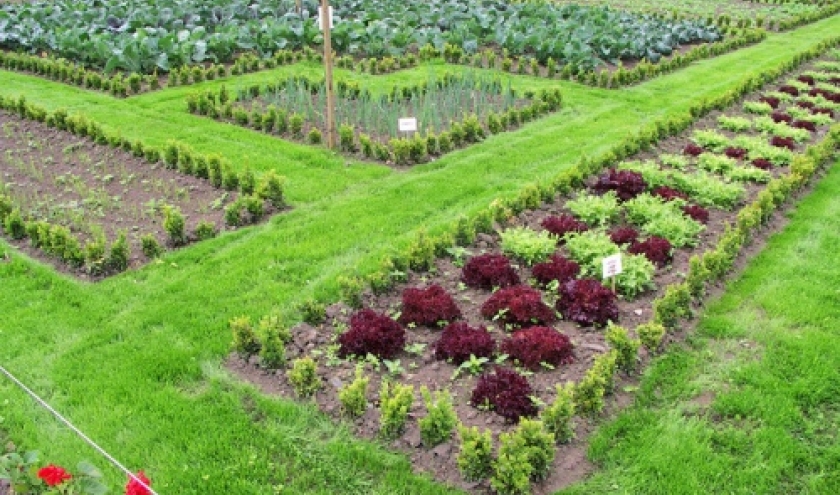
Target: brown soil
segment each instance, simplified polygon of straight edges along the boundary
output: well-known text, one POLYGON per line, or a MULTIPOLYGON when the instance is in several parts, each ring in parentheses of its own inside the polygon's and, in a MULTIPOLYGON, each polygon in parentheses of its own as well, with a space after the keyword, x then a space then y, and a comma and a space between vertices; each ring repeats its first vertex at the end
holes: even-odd
MULTIPOLYGON (((496 434, 514 428, 496 414, 471 407, 467 403, 477 378, 465 373, 453 381, 454 365, 433 359, 430 347, 439 335, 439 328, 416 327, 408 330, 408 344, 427 344, 419 355, 400 355, 401 381, 417 388, 424 384, 433 390, 448 388, 455 399, 455 408, 459 418, 465 425, 491 429, 496 434)), ((335 336, 346 329, 353 310, 340 303, 328 308, 326 323, 317 327, 301 324, 293 330, 293 341, 286 347, 289 360, 306 355, 317 357, 324 388, 315 395, 315 401, 323 411, 335 418, 342 418, 337 391, 352 381, 355 363, 336 359, 330 353, 330 344, 334 350, 335 336)), ((533 486, 534 494, 551 493, 580 480, 595 469, 586 459, 587 439, 598 424, 632 402, 638 376, 621 375, 603 416, 596 418, 576 418, 576 439, 560 447, 547 480, 533 486)), ((479 307, 490 295, 489 291, 466 289, 459 282, 460 270, 449 258, 437 260, 433 269, 427 273, 407 273, 406 280, 384 295, 365 294, 363 306, 394 315, 399 309, 404 288, 440 284, 455 297, 466 321, 475 324, 487 325, 499 341, 507 334, 479 314, 479 307)), ((715 247, 727 223, 732 222, 737 212, 711 209, 709 222, 697 248, 676 250, 672 264, 668 268, 658 270, 655 279, 658 288, 632 301, 620 300, 619 324, 630 329, 651 319, 651 302, 662 294, 667 286, 681 281, 687 271, 690 257, 715 247)), ((454 441, 429 449, 422 445, 416 419, 426 414, 421 401, 415 401, 410 413, 405 435, 387 445, 406 454, 418 471, 427 473, 437 480, 474 493, 490 492, 487 482, 475 484, 463 481, 456 465, 457 448, 454 441)), ((608 349, 602 330, 582 328, 567 321, 561 321, 553 327, 567 335, 576 346, 575 362, 552 370, 541 370, 528 378, 539 400, 550 404, 554 398, 555 384, 580 380, 594 358, 608 349)), ((294 398, 294 392, 284 374, 278 371, 260 369, 253 358, 248 362, 232 354, 227 365, 239 376, 258 385, 267 393, 294 398)), ((387 369, 374 370, 368 364, 367 371, 371 378, 368 410, 360 419, 349 420, 357 435, 375 440, 378 430, 377 395, 382 377, 387 374, 387 369)), ((717 128, 716 119, 720 112, 715 112, 701 120, 681 137, 665 139, 651 151, 639 154, 633 159, 652 159, 661 153, 680 153, 694 129, 717 128)), ((732 273, 737 273, 762 249, 767 238, 782 228, 786 221, 784 214, 777 212, 741 253, 732 273)), ((523 214, 498 228, 523 225, 538 229, 542 218, 563 212, 566 198, 557 198, 554 202, 523 214)), ((468 248, 469 255, 499 251, 499 235, 479 235, 476 242, 468 248)), ((685 322, 679 330, 667 334, 663 346, 680 345, 692 330, 694 322, 685 322)), ((748 185, 746 203, 751 202, 762 189, 762 185, 748 185)), ((723 283, 709 288, 708 298, 715 298, 725 288, 723 283)), ((645 349, 640 349, 640 369, 644 369, 651 357, 645 349)), ((530 269, 520 265, 518 272, 522 280, 529 280, 530 269)), ((828 129, 824 125, 813 137, 811 143, 819 141, 828 129)), ((697 400, 699 408, 713 400, 713 396, 701 396, 697 400)), ((724 113, 728 115, 740 115, 740 102, 724 113)), ((773 169, 773 176, 788 172, 785 167, 773 169)), ((544 299, 551 304, 554 296, 544 291, 544 299)))
MULTIPOLYGON (((211 222, 219 231, 224 225, 223 206, 235 200, 238 193, 215 189, 207 181, 165 168, 162 164, 153 165, 122 150, 95 144, 88 139, 48 127, 40 122, 24 120, 15 115, 0 110, 0 190, 5 188, 24 214, 66 226, 83 241, 90 239, 94 232, 101 229, 110 244, 120 232, 126 232, 132 251, 130 267, 136 267, 148 261, 142 253, 139 240, 142 235, 152 234, 165 246, 167 237, 162 225, 161 205, 165 203, 179 208, 186 219, 186 230, 189 234, 202 221, 211 222)), ((87 279, 90 275, 76 271, 31 246, 28 240, 10 241, 18 250, 54 265, 61 270, 87 279)))

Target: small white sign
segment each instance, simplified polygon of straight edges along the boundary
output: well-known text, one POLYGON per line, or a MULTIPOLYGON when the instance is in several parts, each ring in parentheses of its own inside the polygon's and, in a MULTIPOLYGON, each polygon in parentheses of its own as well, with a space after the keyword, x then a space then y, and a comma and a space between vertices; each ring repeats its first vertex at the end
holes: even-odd
MULTIPOLYGON (((329 20, 330 24, 329 25, 330 29, 334 29, 334 24, 333 7, 329 5, 328 9, 329 15, 329 20)), ((319 30, 323 31, 324 29, 324 20, 320 17, 319 16, 318 21, 319 30)), ((319 12, 321 11, 319 8, 319 12)))
POLYGON ((604 258, 602 262, 603 274, 603 278, 605 279, 613 277, 621 273, 622 271, 622 258, 620 253, 604 258))
POLYGON ((399 132, 417 132, 417 118, 400 118, 398 120, 399 132))

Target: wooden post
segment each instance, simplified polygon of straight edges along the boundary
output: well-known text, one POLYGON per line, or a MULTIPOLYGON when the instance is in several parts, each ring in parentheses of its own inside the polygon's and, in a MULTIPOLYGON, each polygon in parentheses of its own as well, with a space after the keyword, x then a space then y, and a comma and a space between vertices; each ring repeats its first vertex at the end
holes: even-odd
POLYGON ((298 15, 302 15, 302 0, 296 0, 296 10, 298 15))
POLYGON ((335 100, 332 71, 333 65, 333 61, 331 43, 330 9, 329 4, 329 0, 321 0, 321 20, 323 32, 324 44, 325 81, 327 96, 326 122, 327 130, 327 145, 330 149, 334 149, 336 144, 335 105, 335 100))

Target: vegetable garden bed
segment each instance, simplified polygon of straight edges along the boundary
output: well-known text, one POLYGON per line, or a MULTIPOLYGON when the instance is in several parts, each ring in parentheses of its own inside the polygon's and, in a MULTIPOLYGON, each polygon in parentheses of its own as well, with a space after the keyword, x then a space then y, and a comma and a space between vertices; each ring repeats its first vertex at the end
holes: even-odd
MULTIPOLYGON (((357 433, 369 437, 384 436, 410 455, 417 468, 470 491, 489 488, 486 471, 466 483, 458 472, 474 465, 477 432, 461 431, 462 445, 459 453, 448 435, 430 441, 422 405, 415 403, 413 390, 393 385, 365 395, 365 388, 378 390, 380 381, 450 391, 456 418, 466 426, 490 430, 501 445, 491 486, 502 494, 527 490, 527 478, 548 476, 535 490, 546 494, 584 474, 582 438, 590 431, 619 369, 631 373, 666 341, 678 338, 679 320, 691 315, 692 301, 703 296, 708 286, 724 277, 740 251, 793 192, 806 183, 819 164, 835 154, 840 140, 836 123, 840 114, 840 66, 836 58, 819 61, 792 77, 781 78, 777 85, 729 106, 732 96, 696 109, 693 117, 706 116, 681 136, 668 139, 622 163, 604 159, 616 168, 586 182, 587 189, 542 204, 539 190, 523 201, 531 210, 518 215, 502 206, 458 228, 458 246, 421 237, 409 255, 371 279, 376 293, 360 294, 361 286, 346 282, 349 305, 335 305, 325 310, 314 302, 300 308, 309 322, 287 332, 279 316, 266 317, 255 326, 245 317, 231 322, 239 352, 254 359, 231 359, 230 367, 274 393, 313 395, 321 408, 335 416, 353 416, 357 433), (516 438, 533 434, 533 422, 514 427, 520 416, 533 416, 539 408, 549 432, 561 438, 575 432, 578 438, 554 453, 554 447, 539 447, 542 458, 516 458, 516 438), (626 270, 617 280, 620 298, 598 281, 580 282, 599 273, 601 258, 623 250, 626 270), (489 380, 507 372, 488 372, 495 363, 516 371, 528 381, 526 386, 508 377, 490 403, 468 403, 487 390, 489 380), (259 364, 270 368, 296 357, 288 375, 259 369, 259 364), (570 406, 581 414, 571 431, 567 419, 570 406), (404 434, 400 431, 399 406, 407 416, 404 434), (472 327, 456 326, 439 328, 457 320, 472 327), (525 463, 540 471, 522 470, 525 463), (522 392, 517 398, 501 392, 522 392), (558 323, 554 309, 564 316, 558 323)), ((446 410, 447 395, 423 398, 429 412, 446 410)), ((685 128, 677 121, 665 123, 665 130, 685 128)))

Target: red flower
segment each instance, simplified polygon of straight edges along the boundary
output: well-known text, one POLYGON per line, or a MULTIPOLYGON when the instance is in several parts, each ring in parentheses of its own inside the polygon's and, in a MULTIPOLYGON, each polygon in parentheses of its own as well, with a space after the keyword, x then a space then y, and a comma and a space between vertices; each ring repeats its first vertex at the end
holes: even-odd
POLYGON ((136 479, 134 477, 130 477, 125 489, 125 495, 150 495, 151 491, 136 480, 138 479, 143 482, 146 486, 151 487, 151 481, 147 478, 142 470, 135 475, 136 479))
POLYGON ((51 464, 38 471, 37 476, 45 482, 50 487, 59 485, 66 481, 71 479, 72 475, 65 470, 64 468, 51 464))

